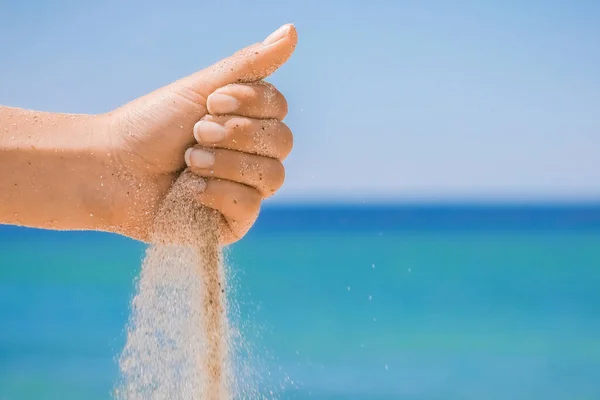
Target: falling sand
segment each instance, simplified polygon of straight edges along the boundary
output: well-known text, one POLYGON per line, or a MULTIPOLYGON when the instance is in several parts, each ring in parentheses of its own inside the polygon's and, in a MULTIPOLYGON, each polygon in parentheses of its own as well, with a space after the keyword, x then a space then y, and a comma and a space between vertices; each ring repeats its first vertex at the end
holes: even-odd
POLYGON ((214 211, 200 206, 193 200, 198 191, 198 180, 186 171, 175 183, 163 203, 156 218, 150 246, 147 251, 138 283, 138 291, 133 300, 126 345, 119 361, 122 375, 122 381, 116 391, 116 398, 129 400, 170 399, 224 400, 233 398, 230 360, 229 331, 227 316, 225 273, 218 239, 217 222, 221 216, 214 211))

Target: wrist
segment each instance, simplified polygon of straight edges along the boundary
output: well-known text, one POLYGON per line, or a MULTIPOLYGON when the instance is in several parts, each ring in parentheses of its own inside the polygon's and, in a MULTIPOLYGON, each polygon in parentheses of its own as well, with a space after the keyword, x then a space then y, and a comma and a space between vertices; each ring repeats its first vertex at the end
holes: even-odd
POLYGON ((48 203, 48 212, 67 229, 86 230, 108 230, 112 224, 115 180, 113 170, 113 146, 111 141, 110 128, 104 115, 74 115, 72 116, 60 116, 56 124, 60 127, 53 138, 48 138, 48 148, 34 150, 41 163, 47 166, 47 174, 59 181, 47 192, 54 201, 48 203))
POLYGON ((115 172, 115 152, 109 120, 105 114, 85 116, 87 120, 85 132, 81 132, 82 136, 77 149, 75 151, 77 160, 73 169, 75 173, 71 176, 74 180, 72 187, 76 190, 75 197, 81 209, 81 214, 84 218, 81 228, 106 231, 110 231, 115 219, 115 199, 118 188, 118 178, 115 172))
POLYGON ((103 149, 99 152, 94 150, 91 163, 95 166, 96 176, 104 176, 98 182, 104 189, 100 196, 93 183, 89 186, 88 195, 99 216, 97 222, 102 224, 95 229, 121 234, 142 241, 148 240, 148 228, 152 223, 154 214, 160 200, 158 193, 167 190, 161 187, 171 183, 170 178, 166 176, 155 177, 145 167, 139 155, 132 151, 130 141, 132 129, 123 108, 113 112, 96 116, 95 127, 96 136, 90 149, 103 149), (163 180, 169 181, 163 184, 163 180))

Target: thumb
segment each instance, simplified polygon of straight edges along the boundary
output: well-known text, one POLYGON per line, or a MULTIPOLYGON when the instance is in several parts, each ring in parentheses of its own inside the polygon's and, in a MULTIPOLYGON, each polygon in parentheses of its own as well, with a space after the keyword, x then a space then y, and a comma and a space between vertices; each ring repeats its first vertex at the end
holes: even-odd
POLYGON ((268 77, 288 60, 294 51, 297 41, 297 33, 295 28, 291 23, 281 27, 266 38, 263 42, 255 44, 245 48, 209 67, 183 79, 184 83, 196 92, 206 97, 220 87, 233 83, 258 81, 268 77))

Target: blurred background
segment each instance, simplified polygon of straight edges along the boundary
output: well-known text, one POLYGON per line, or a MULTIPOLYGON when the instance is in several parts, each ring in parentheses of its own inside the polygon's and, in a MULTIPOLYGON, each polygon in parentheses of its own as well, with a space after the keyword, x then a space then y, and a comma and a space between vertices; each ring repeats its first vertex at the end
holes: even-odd
MULTIPOLYGON (((184 1, 0 1, 0 104, 55 112, 102 113, 212 63, 265 36, 284 23, 295 22, 301 38, 295 56, 270 79, 287 97, 291 109, 287 121, 295 133, 295 150, 286 162, 287 182, 280 194, 266 203, 255 229, 228 251, 229 264, 236 274, 234 298, 241 306, 241 321, 253 343, 256 366, 265 374, 265 399, 273 389, 281 399, 600 399, 600 47, 600 3, 593 1, 378 1, 184 1)), ((119 373, 115 360, 124 343, 129 304, 145 245, 110 234, 83 232, 55 232, 0 226, 0 399, 108 399, 119 373)))

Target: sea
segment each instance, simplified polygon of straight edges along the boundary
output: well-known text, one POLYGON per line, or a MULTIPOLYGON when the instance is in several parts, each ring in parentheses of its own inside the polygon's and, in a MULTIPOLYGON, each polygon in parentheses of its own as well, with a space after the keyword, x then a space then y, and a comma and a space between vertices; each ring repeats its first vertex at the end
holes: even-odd
MULTIPOLYGON (((282 205, 266 207, 249 235, 226 250, 231 275, 231 303, 236 310, 233 322, 244 341, 243 363, 255 372, 264 399, 400 400, 486 400, 553 399, 584 400, 600 399, 600 204, 534 205, 282 205)), ((117 359, 126 338, 125 325, 146 245, 114 234, 91 232, 57 232, 0 225, 0 400, 108 400, 119 377, 117 359)))

